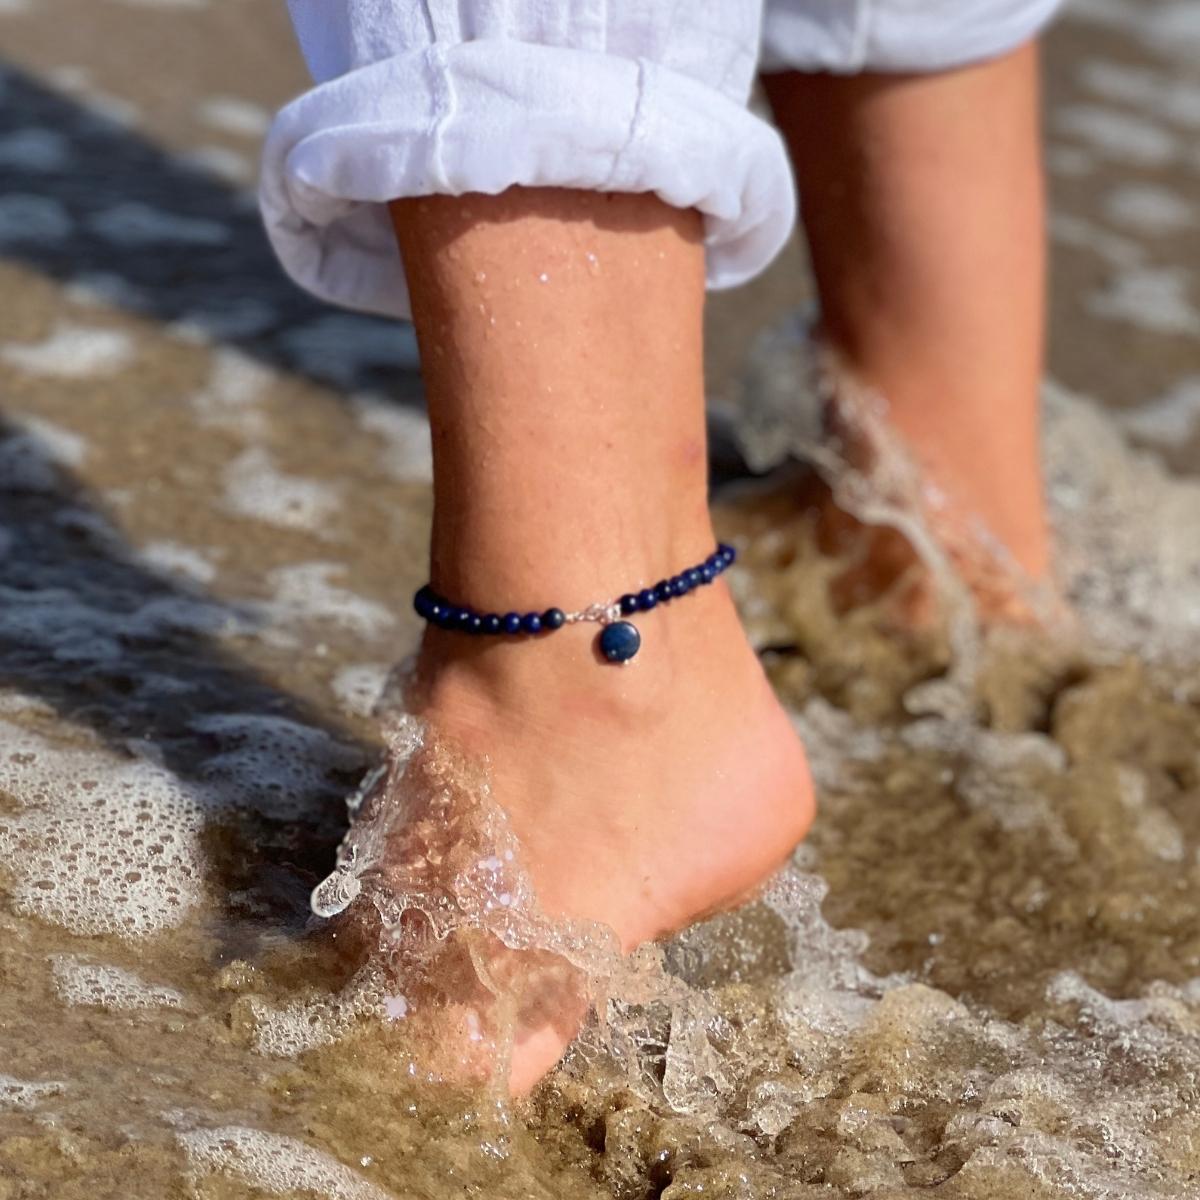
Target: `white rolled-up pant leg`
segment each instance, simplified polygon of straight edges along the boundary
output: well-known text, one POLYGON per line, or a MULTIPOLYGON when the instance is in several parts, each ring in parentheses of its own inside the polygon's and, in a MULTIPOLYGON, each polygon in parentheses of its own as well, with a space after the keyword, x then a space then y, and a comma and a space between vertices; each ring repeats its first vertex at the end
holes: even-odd
POLYGON ((761 68, 765 72, 796 70, 814 72, 853 73, 869 70, 885 72, 917 72, 942 70, 999 57, 1037 35, 1061 6, 1062 0, 766 0, 761 68))
POLYGON ((715 287, 735 285, 762 270, 787 240, 796 209, 789 167, 778 133, 746 109, 760 46, 759 0, 680 5, 642 0, 290 0, 291 17, 317 85, 280 111, 265 146, 260 200, 269 236, 286 270, 306 289, 348 307, 401 316, 409 314, 407 292, 386 208, 390 199, 433 194, 498 193, 513 185, 653 193, 673 206, 698 209, 705 219, 708 283, 715 287))

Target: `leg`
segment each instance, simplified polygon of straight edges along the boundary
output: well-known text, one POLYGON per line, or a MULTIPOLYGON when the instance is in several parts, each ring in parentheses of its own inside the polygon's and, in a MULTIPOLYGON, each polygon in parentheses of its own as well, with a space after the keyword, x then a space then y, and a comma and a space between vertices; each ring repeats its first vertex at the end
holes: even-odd
MULTIPOLYGON (((512 189, 500 195, 410 199, 392 204, 420 343, 434 442, 433 584, 441 593, 480 609, 577 608, 650 583, 706 556, 714 542, 707 507, 701 340, 704 267, 700 218, 646 195, 512 189)), ((802 751, 740 628, 727 587, 720 582, 639 619, 645 642, 636 660, 623 669, 596 662, 593 625, 569 626, 539 641, 478 639, 430 628, 418 663, 426 716, 437 729, 490 759, 495 795, 508 811, 543 907, 550 915, 600 920, 614 928, 626 950, 736 899, 782 863, 811 820, 813 798, 802 751)), ((514 1055, 513 1087, 529 1086, 558 1057, 564 1039, 533 1035, 514 1055)))
POLYGON ((1038 122, 1037 54, 1032 43, 995 61, 934 74, 834 76, 790 72, 765 77, 767 92, 792 154, 821 300, 825 335, 854 373, 885 396, 891 420, 927 476, 965 516, 980 518, 1035 581, 1049 570, 1049 545, 1038 449, 1038 407, 1044 320, 1044 206, 1038 122))

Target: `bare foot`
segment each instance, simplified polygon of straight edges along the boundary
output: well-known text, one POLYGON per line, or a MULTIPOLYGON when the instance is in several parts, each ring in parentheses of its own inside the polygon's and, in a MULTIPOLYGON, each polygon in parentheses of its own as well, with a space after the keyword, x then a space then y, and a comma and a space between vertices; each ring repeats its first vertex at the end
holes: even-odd
MULTIPOLYGON (((486 756, 493 797, 505 811, 541 910, 554 920, 601 922, 612 929, 623 953, 746 898, 784 862, 811 823, 815 801, 803 750, 746 640, 726 586, 720 581, 670 607, 637 617, 644 641, 636 659, 625 667, 603 664, 595 652, 596 625, 575 625, 535 640, 474 639, 430 627, 420 653, 414 690, 424 721, 472 755, 486 756)), ((579 996, 542 956, 535 966, 550 981, 518 1023, 508 1086, 517 1094, 530 1088, 559 1058, 583 1017, 579 996)), ((485 953, 484 974, 521 969, 494 944, 485 953)), ((465 1027, 477 1019, 469 995, 458 1020, 465 1027)))
POLYGON ((966 590, 983 625, 1051 626, 1064 620, 1066 610, 1053 587, 1045 516, 1033 531, 1006 542, 992 528, 988 515, 1005 509, 1005 481, 971 478, 969 468, 920 455, 893 422, 885 399, 859 384, 827 348, 821 354, 827 405, 827 426, 832 454, 842 464, 823 474, 835 476, 834 488, 809 481, 807 504, 818 513, 817 534, 821 550, 851 561, 834 582, 835 603, 843 609, 889 596, 891 610, 900 625, 922 627, 934 621, 949 582, 966 590))

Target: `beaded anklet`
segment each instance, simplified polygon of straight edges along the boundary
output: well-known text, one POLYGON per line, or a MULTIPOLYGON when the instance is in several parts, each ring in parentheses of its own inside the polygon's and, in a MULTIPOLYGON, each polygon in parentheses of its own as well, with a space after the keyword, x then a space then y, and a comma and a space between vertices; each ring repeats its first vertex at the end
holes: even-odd
POLYGON ((443 629, 481 636, 537 636, 578 622, 595 622, 604 626, 598 638, 598 650, 607 661, 625 664, 636 655, 641 645, 641 636, 636 626, 622 617, 645 612, 710 583, 732 564, 736 557, 735 548, 723 543, 703 562, 635 593, 628 593, 611 602, 594 604, 582 610, 569 613, 555 606, 539 612, 496 614, 481 614, 468 607, 455 604, 438 595, 427 583, 414 596, 414 609, 423 619, 443 629))

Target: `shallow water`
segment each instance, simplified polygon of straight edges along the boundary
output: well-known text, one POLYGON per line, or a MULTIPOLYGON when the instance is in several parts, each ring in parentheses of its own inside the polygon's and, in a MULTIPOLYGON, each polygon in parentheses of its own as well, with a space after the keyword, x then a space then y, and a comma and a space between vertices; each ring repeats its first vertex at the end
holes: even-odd
MULTIPOLYGON (((743 548, 735 584, 750 629, 811 750, 823 800, 815 833, 761 902, 690 932, 609 980, 604 1026, 589 1027, 560 1070, 527 1102, 509 1109, 480 1089, 455 1091, 423 1079, 428 1060, 409 1012, 414 981, 374 978, 306 910, 340 832, 339 801, 374 757, 374 723, 361 715, 383 684, 382 658, 402 640, 369 590, 343 598, 337 573, 312 564, 272 569, 270 596, 221 601, 195 584, 205 539, 138 561, 62 489, 62 467, 26 440, 26 483, 5 493, 9 547, 1 663, 5 679, 0 825, 4 885, 0 1159, 8 1195, 385 1196, 891 1196, 937 1184, 947 1196, 1181 1196, 1199 1167, 1199 716, 1194 670, 1179 658, 1194 634, 1195 604, 1139 606, 1198 567, 1192 543, 1165 530, 1155 544, 1121 497, 1152 495, 1182 514, 1200 506, 1200 488, 1132 454, 1091 407, 1051 394, 1047 448, 1068 564, 1106 538, 1105 593, 1087 570, 1070 582, 1086 623, 1101 618, 1102 639, 983 638, 956 676, 944 633, 899 639, 870 608, 837 613, 828 582, 841 565, 816 550, 809 515, 786 488, 730 495, 719 507, 721 530, 743 548), (296 651, 315 629, 329 637, 307 660, 296 651), (1118 626, 1146 649, 1129 653, 1114 640, 1118 626), (325 701, 306 707, 293 697, 321 689, 325 701)), ((461 799, 484 805, 481 777, 450 764, 461 822, 453 844, 481 862, 508 844, 461 799)), ((458 927, 502 886, 489 876, 473 899, 441 913, 458 927)), ((596 971, 605 947, 584 937, 582 954, 596 971)), ((289 523, 276 538, 326 535, 289 523)), ((212 516, 224 547, 237 527, 212 516)), ((409 904, 430 898, 411 874, 409 904)))
MULTIPOLYGON (((428 431, 420 412, 390 399, 411 392, 412 345, 388 325, 330 313, 294 295, 272 273, 238 183, 266 111, 295 83, 252 68, 257 25, 235 38, 243 3, 106 4, 96 37, 76 0, 0 7, 4 46, 33 76, 4 75, 0 154, 12 184, 0 202, 0 378, 0 1198, 525 1197, 899 1197, 922 1188, 949 1197, 1187 1197, 1200 1173, 1200 694, 1195 667, 1200 588, 1195 251, 1196 27, 1188 5, 1091 1, 1065 30, 1049 122, 1058 207, 1054 385, 1047 386, 1046 456, 1065 579, 1082 627, 1075 637, 978 636, 969 623, 899 638, 872 607, 842 613, 832 601, 843 565, 820 552, 794 480, 721 493, 719 527, 743 551, 733 582, 748 626, 811 751, 823 801, 814 834, 762 900, 621 967, 586 930, 570 949, 590 970, 603 1010, 547 1085, 520 1106, 425 1081, 417 962, 404 983, 361 967, 357 940, 310 915, 308 894, 333 868, 349 795, 380 755, 385 729, 369 713, 417 631, 406 602, 421 576, 428 511, 428 431), (198 49, 182 82, 153 66, 183 29, 198 49), (147 52, 136 74, 112 47, 133 40, 147 52)), ((745 457, 765 468, 805 439, 806 354, 793 317, 741 331, 739 309, 777 312, 797 298, 769 282, 717 313, 714 389, 745 457)), ((475 863, 490 863, 472 911, 507 893, 504 937, 561 940, 532 915, 476 766, 446 761, 451 797, 475 863)), ((364 882, 352 871, 322 892, 332 909, 364 882)))

